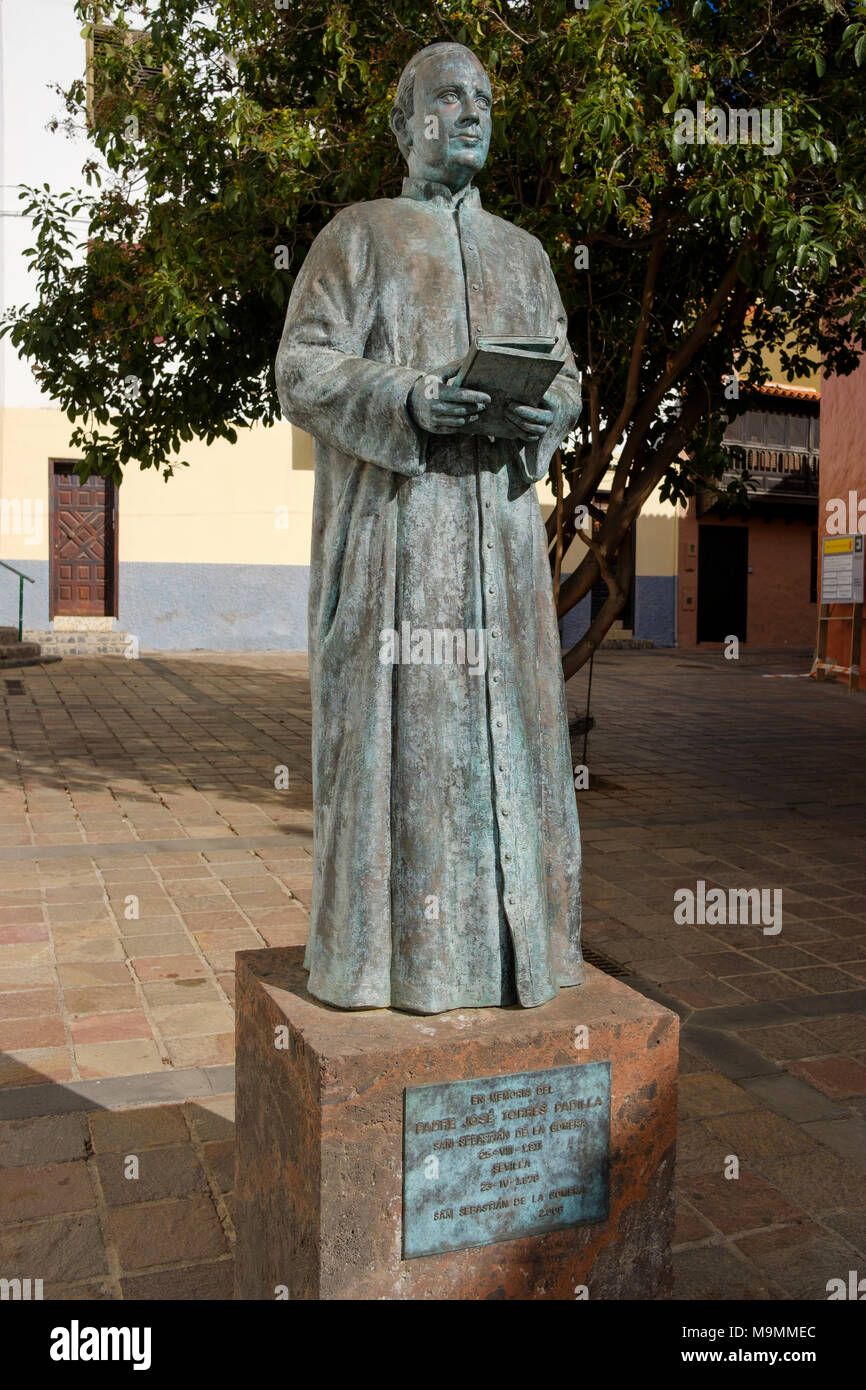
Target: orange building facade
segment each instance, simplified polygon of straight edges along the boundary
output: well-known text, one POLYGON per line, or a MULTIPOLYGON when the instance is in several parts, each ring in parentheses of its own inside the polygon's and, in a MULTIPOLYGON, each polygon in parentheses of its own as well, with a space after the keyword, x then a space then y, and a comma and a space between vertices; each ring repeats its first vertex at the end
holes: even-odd
POLYGON ((678 557, 677 634, 679 647, 719 644, 733 636, 752 647, 812 647, 816 637, 818 608, 819 449, 823 468, 819 390, 814 386, 772 383, 754 392, 746 410, 732 423, 723 440, 731 455, 731 467, 721 480, 726 484, 739 473, 749 490, 749 504, 723 510, 714 492, 698 492, 678 519, 678 557))
POLYGON ((712 635, 702 636, 702 643, 720 642, 732 634, 751 646, 780 647, 808 647, 815 643, 817 611, 813 579, 816 521, 809 518, 790 520, 744 518, 715 518, 707 515, 699 521, 694 498, 679 526, 679 591, 678 642, 681 647, 698 646, 698 570, 700 550, 712 545, 726 551, 729 537, 706 536, 705 528, 722 528, 737 535, 731 547, 742 550, 746 571, 745 624, 739 623, 736 611, 712 635))
MULTIPOLYGON (((866 355, 855 372, 846 377, 825 376, 822 387, 822 438, 820 484, 819 527, 821 538, 842 534, 866 534, 866 355)), ((826 655, 827 661, 839 669, 828 673, 828 678, 848 683, 851 658, 854 604, 828 604, 829 617, 826 655)), ((860 690, 866 689, 862 670, 854 676, 853 685, 860 690)), ((861 650, 866 652, 861 619, 861 650)))

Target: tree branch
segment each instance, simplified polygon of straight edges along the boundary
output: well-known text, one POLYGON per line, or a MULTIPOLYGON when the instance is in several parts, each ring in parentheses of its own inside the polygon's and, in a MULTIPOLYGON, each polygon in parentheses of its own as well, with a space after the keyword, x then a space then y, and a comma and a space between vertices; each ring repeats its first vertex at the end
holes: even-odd
POLYGON ((624 608, 632 582, 634 569, 634 547, 630 528, 623 539, 618 558, 618 576, 604 579, 609 589, 609 593, 599 612, 582 638, 563 658, 563 673, 566 680, 578 670, 598 647, 612 624, 624 608))

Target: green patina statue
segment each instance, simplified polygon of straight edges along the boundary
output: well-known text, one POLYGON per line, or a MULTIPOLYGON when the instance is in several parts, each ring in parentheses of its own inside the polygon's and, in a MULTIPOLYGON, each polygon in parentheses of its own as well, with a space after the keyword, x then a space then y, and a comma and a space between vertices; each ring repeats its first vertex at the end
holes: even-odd
POLYGON ((311 994, 336 1006, 434 1013, 470 1006, 539 1005, 584 978, 580 944, 580 843, 546 538, 534 485, 580 416, 580 381, 567 340, 567 321, 547 255, 536 238, 483 209, 473 179, 486 162, 491 130, 491 87, 481 63, 468 49, 450 42, 423 49, 401 74, 391 124, 410 171, 399 197, 358 204, 341 211, 318 236, 294 284, 275 369, 283 413, 316 439, 309 634, 313 714, 314 880, 307 966, 311 994), (448 383, 479 334, 555 340, 550 354, 564 364, 538 406, 506 401, 508 435, 476 433, 492 397, 448 383))

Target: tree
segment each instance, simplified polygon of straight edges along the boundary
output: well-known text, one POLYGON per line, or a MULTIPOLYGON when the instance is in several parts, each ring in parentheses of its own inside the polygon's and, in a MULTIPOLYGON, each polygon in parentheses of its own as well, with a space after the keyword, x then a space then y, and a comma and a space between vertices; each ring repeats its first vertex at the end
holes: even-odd
MULTIPOLYGON (((563 661, 567 677, 584 663, 624 606, 633 574, 632 525, 653 491, 679 501, 722 476, 724 423, 744 407, 747 389, 765 380, 764 353, 777 349, 789 377, 825 361, 832 372, 853 371, 866 321, 866 128, 860 102, 866 53, 866 12, 851 0, 722 0, 646 5, 614 0, 461 0, 330 3, 306 0, 163 0, 110 13, 102 2, 77 0, 83 23, 146 31, 145 37, 97 49, 92 135, 104 165, 88 162, 84 193, 23 192, 35 229, 36 305, 11 311, 3 328, 72 421, 83 470, 119 477, 130 462, 171 472, 171 460, 193 436, 235 439, 237 426, 277 417, 272 361, 292 280, 314 236, 339 208, 360 199, 397 194, 403 170, 387 121, 401 65, 423 43, 450 38, 472 46, 491 72, 496 103, 490 160, 480 182, 486 206, 541 237, 568 304, 571 341, 584 376, 585 409, 577 438, 551 466, 557 504, 547 524, 558 609, 562 616, 602 578, 610 593, 597 617, 563 661), (587 550, 573 574, 561 578, 562 555, 579 534, 587 550), (76 258, 70 217, 90 219, 85 253, 76 258), (596 497, 610 469, 613 473, 603 510, 596 497)), ((80 121, 88 106, 84 78, 65 93, 69 121, 80 121)))

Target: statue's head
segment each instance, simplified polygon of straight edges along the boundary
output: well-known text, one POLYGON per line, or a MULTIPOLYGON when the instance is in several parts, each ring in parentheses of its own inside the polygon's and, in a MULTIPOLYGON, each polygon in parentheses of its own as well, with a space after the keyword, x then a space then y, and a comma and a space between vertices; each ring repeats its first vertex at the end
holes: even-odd
POLYGON ((466 186, 483 166, 488 153, 491 130, 491 87, 486 72, 477 57, 463 45, 449 42, 435 44, 425 48, 412 57, 401 74, 390 123, 412 177, 446 184, 455 192, 466 186))

